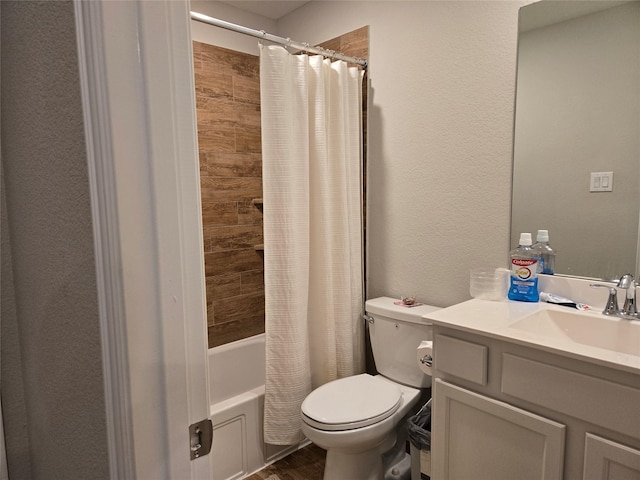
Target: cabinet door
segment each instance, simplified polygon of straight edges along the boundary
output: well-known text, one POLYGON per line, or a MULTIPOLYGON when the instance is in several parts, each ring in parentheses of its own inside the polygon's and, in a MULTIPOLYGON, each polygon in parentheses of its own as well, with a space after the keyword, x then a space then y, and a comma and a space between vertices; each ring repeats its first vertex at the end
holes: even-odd
POLYGON ((640 480, 640 451, 612 441, 588 433, 586 436, 583 480, 640 480))
POLYGON ((502 402, 472 392, 437 379, 434 386, 434 411, 432 429, 432 471, 434 480, 490 479, 495 480, 561 480, 563 471, 565 426, 502 402))

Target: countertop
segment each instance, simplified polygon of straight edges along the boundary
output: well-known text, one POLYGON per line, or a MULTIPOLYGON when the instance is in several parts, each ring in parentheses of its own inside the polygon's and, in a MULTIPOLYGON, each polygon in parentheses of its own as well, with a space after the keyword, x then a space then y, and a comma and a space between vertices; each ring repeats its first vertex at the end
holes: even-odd
MULTIPOLYGON (((585 312, 541 302, 535 303, 519 302, 507 300, 495 301, 474 299, 423 315, 424 319, 440 326, 507 341, 596 364, 634 373, 640 375, 640 334, 638 338, 638 355, 627 354, 579 343, 561 335, 545 335, 513 328, 512 325, 527 316, 544 309, 567 311, 575 315, 596 317, 606 322, 629 322, 629 320, 605 316, 598 312, 585 312)), ((638 332, 640 332, 640 320, 632 320, 638 324, 638 332)))

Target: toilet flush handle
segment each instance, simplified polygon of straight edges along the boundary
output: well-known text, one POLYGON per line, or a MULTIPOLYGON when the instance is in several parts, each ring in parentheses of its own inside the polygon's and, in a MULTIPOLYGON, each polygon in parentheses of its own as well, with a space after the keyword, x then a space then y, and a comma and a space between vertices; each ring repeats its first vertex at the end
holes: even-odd
POLYGON ((432 355, 428 354, 420 358, 420 363, 421 363, 428 367, 432 367, 433 362, 433 358, 432 355))
POLYGON ((362 314, 362 317, 365 322, 370 324, 374 324, 375 323, 375 319, 372 317, 366 314, 362 314))

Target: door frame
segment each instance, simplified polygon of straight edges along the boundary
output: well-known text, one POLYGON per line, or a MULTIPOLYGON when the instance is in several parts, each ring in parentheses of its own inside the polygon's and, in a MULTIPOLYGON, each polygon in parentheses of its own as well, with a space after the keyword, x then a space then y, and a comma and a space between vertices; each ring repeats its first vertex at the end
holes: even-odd
POLYGON ((107 0, 74 0, 97 272, 110 473, 112 479, 211 478, 211 455, 190 461, 188 425, 210 416, 208 381, 205 284, 192 54, 188 1, 164 0, 115 2, 107 0))

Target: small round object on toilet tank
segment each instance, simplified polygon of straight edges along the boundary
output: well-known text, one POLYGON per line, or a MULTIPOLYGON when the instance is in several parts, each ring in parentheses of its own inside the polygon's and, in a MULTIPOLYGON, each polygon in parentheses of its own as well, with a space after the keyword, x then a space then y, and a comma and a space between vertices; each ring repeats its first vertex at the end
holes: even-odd
POLYGON ((404 305, 412 305, 414 304, 416 300, 415 297, 411 296, 402 296, 401 299, 404 305))

